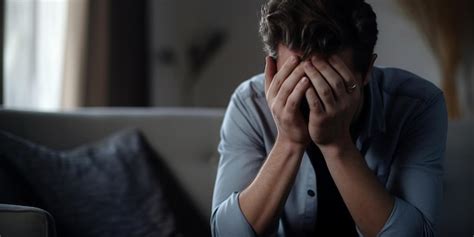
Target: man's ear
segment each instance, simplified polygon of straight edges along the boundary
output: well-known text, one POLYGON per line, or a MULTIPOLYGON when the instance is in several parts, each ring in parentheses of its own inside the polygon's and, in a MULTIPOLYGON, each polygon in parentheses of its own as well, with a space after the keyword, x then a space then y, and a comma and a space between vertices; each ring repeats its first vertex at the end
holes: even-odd
POLYGON ((372 73, 373 68, 376 60, 378 56, 377 54, 373 54, 372 57, 371 61, 369 65, 369 67, 366 74, 363 79, 363 84, 364 86, 367 85, 371 77, 370 76, 372 73))

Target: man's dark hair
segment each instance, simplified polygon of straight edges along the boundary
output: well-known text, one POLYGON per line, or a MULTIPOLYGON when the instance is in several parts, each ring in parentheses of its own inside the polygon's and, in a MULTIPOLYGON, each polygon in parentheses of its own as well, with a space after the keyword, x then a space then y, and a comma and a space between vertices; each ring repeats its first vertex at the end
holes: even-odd
POLYGON ((278 45, 282 44, 293 50, 302 51, 304 59, 313 54, 317 54, 321 56, 326 57, 349 48, 353 50, 353 61, 356 70, 364 75, 367 73, 377 39, 378 32, 376 20, 376 15, 370 5, 363 0, 270 0, 262 7, 262 14, 260 24, 260 32, 264 45, 264 49, 268 55, 276 58, 277 54, 278 45))

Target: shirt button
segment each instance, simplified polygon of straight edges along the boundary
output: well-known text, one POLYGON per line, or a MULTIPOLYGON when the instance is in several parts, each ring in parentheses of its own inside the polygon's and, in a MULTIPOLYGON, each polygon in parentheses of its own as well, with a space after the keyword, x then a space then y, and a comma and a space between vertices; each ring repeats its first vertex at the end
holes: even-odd
POLYGON ((315 196, 315 192, 312 190, 308 190, 307 193, 310 197, 314 197, 315 196))

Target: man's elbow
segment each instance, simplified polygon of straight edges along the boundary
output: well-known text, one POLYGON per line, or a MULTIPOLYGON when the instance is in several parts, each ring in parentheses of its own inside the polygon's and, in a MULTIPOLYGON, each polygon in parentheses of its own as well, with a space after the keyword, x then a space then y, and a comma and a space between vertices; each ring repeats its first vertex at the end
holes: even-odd
POLYGON ((215 207, 213 209, 210 221, 212 235, 215 237, 222 236, 230 237, 234 236, 245 237, 252 237, 256 236, 255 233, 243 215, 238 204, 238 193, 233 193, 230 197, 215 207))
POLYGON ((408 203, 399 199, 397 200, 393 211, 392 211, 391 215, 377 237, 395 237, 399 236, 412 237, 432 237, 436 235, 435 223, 431 220, 421 211, 419 209, 408 203))

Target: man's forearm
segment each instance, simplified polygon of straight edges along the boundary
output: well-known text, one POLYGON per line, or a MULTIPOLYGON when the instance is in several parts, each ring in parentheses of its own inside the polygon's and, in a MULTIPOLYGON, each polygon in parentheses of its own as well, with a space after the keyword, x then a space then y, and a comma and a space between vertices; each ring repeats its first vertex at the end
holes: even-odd
POLYGON ((295 178, 300 166, 305 147, 300 145, 283 142, 277 140, 267 159, 254 180, 245 190, 240 193, 239 198, 240 206, 244 215, 256 232, 260 235, 265 233, 278 219, 282 209, 295 180, 295 178))
POLYGON ((365 162, 361 154, 353 144, 343 146, 336 146, 329 148, 321 148, 330 172, 340 193, 350 212, 355 222, 363 234, 367 237, 376 236, 381 230, 389 217, 394 205, 394 199, 387 190, 383 186, 369 168, 365 162))

